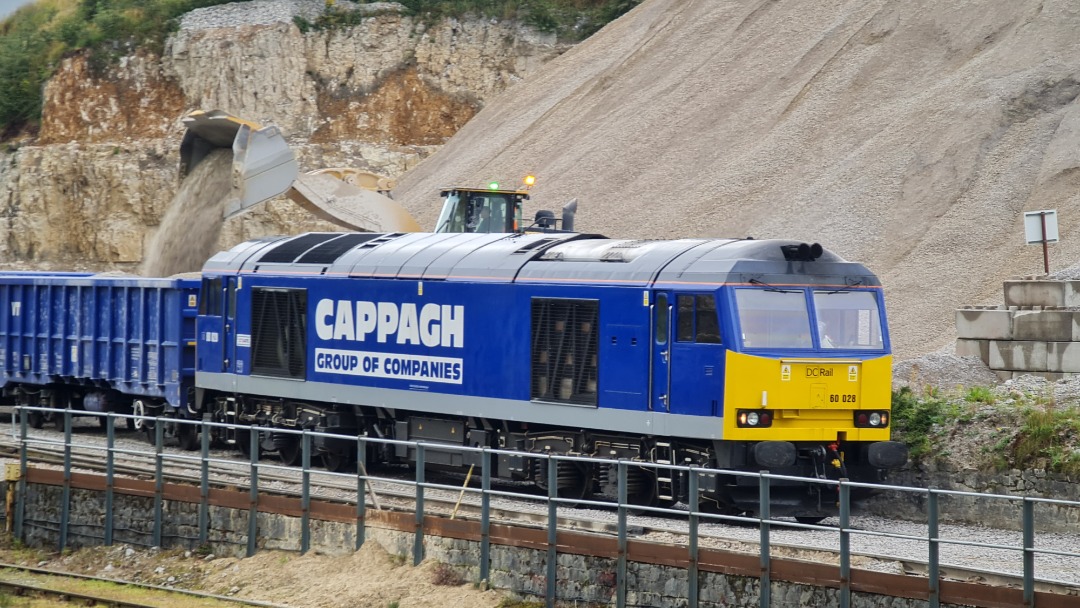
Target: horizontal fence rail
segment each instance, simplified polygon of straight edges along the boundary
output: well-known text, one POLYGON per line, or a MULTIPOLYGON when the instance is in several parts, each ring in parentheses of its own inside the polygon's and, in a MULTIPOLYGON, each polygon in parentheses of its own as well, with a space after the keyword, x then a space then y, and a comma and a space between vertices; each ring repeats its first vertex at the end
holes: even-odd
MULTIPOLYGON (((701 524, 708 522, 729 522, 760 527, 759 606, 771 606, 771 531, 774 526, 831 531, 837 534, 840 570, 839 605, 844 608, 851 606, 851 538, 860 535, 925 543, 928 573, 927 594, 929 607, 937 608, 941 601, 941 548, 945 545, 969 545, 1015 551, 1022 568, 1023 605, 1034 606, 1036 580, 1035 559, 1038 554, 1080 558, 1080 553, 1037 548, 1036 505, 1080 508, 1080 501, 1004 495, 776 475, 766 471, 752 472, 571 456, 370 437, 349 437, 311 431, 243 426, 248 433, 250 498, 246 555, 255 555, 261 472, 298 469, 260 459, 260 439, 264 433, 298 435, 303 452, 300 470, 301 552, 310 550, 312 474, 350 480, 355 486, 356 550, 364 544, 367 501, 372 481, 411 488, 415 502, 415 526, 412 555, 414 565, 424 560, 425 490, 443 490, 478 496, 480 529, 479 581, 489 580, 490 566, 492 497, 544 503, 547 507, 546 526, 548 546, 545 599, 548 607, 556 601, 556 545, 559 507, 595 507, 616 510, 618 551, 615 586, 616 607, 627 606, 627 562, 630 513, 664 515, 685 523, 687 534, 688 606, 697 608, 699 602, 698 557, 701 524), (941 498, 966 497, 1020 504, 1021 545, 979 543, 940 536, 941 498), (925 499, 926 535, 918 535, 852 528, 850 491, 854 488, 917 494, 925 499), (777 520, 770 517, 770 489, 774 481, 795 481, 833 487, 839 499, 839 527, 777 520), (653 468, 687 474, 690 498, 685 508, 668 508, 630 504, 627 499, 629 467, 653 468), (755 478, 759 489, 759 513, 755 515, 720 514, 701 511, 698 499, 699 481, 708 474, 755 478), (558 461, 615 465, 618 476, 616 501, 558 497, 557 492, 558 461), (492 458, 502 455, 546 460, 547 490, 545 495, 493 488, 492 458), (367 448, 372 445, 402 446, 415 451, 415 479, 400 479, 367 474, 367 448), (427 481, 424 464, 431 452, 480 455, 478 471, 470 473, 462 486, 427 481), (311 462, 316 438, 355 441, 357 462, 356 472, 335 472, 313 469, 311 462), (468 483, 478 476, 479 486, 468 483)), ((222 423, 22 406, 15 408, 11 431, 19 446, 19 477, 13 527, 16 538, 24 539, 26 480, 31 446, 63 447, 63 481, 58 540, 60 551, 69 546, 69 534, 73 449, 102 451, 105 473, 105 519, 100 540, 108 546, 114 542, 113 506, 117 455, 147 456, 154 460, 153 545, 162 546, 164 465, 182 463, 199 473, 198 537, 191 540, 204 544, 209 541, 211 464, 236 464, 237 460, 211 457, 210 433, 200 432, 200 453, 176 454, 165 452, 165 423, 235 431, 239 426, 222 423), (154 445, 140 450, 116 446, 117 424, 135 421, 153 426, 154 445), (72 419, 79 416, 97 416, 105 430, 106 446, 75 441, 72 419), (30 435, 30 412, 48 414, 62 421, 63 439, 30 435)))

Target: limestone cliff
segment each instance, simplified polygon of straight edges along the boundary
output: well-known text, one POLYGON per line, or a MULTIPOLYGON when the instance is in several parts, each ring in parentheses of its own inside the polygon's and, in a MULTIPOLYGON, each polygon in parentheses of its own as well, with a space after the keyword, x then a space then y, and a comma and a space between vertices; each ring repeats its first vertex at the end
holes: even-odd
MULTIPOLYGON (((177 187, 178 148, 183 131, 179 118, 193 109, 221 109, 251 120, 279 126, 297 152, 303 171, 326 166, 353 166, 397 176, 439 147, 494 96, 561 51, 553 38, 510 23, 452 20, 430 24, 391 10, 381 10, 354 27, 302 32, 293 22, 227 27, 184 27, 170 38, 161 57, 139 52, 102 71, 85 54, 68 58, 46 88, 41 128, 36 140, 9 146, 0 165, 0 262, 37 266, 128 267, 136 265, 177 187)), ((250 237, 333 227, 321 224, 284 199, 228 221, 219 244, 224 248, 250 237)))

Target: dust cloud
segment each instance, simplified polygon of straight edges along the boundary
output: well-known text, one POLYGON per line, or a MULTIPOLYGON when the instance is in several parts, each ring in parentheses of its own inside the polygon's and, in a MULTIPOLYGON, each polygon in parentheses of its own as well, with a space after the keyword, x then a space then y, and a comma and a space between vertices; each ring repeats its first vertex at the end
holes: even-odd
POLYGON ((216 252, 218 240, 223 226, 223 209, 231 190, 230 179, 232 159, 232 150, 220 149, 212 152, 195 167, 182 183, 179 190, 171 202, 148 248, 140 273, 144 276, 165 276, 201 270, 204 262, 216 252))

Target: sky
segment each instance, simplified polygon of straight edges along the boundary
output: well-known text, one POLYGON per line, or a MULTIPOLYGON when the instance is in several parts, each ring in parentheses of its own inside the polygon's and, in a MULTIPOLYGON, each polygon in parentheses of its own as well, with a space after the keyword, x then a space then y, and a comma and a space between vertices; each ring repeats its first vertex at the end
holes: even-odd
POLYGON ((0 19, 7 16, 21 6, 26 4, 30 4, 33 0, 0 0, 0 19))

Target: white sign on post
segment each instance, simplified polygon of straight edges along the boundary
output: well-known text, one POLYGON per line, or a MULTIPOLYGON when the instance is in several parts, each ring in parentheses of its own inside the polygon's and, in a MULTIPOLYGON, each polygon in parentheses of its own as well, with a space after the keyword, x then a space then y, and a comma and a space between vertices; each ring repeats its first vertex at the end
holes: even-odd
POLYGON ((1044 272, 1049 275, 1048 243, 1058 242, 1058 226, 1056 210, 1041 210, 1041 211, 1024 212, 1025 234, 1027 244, 1041 244, 1043 250, 1044 272))
POLYGON ((1058 223, 1056 210, 1044 210, 1042 211, 1034 211, 1024 212, 1025 237, 1027 244, 1038 244, 1058 241, 1058 223), (1045 236, 1043 230, 1043 222, 1045 218, 1045 236))

